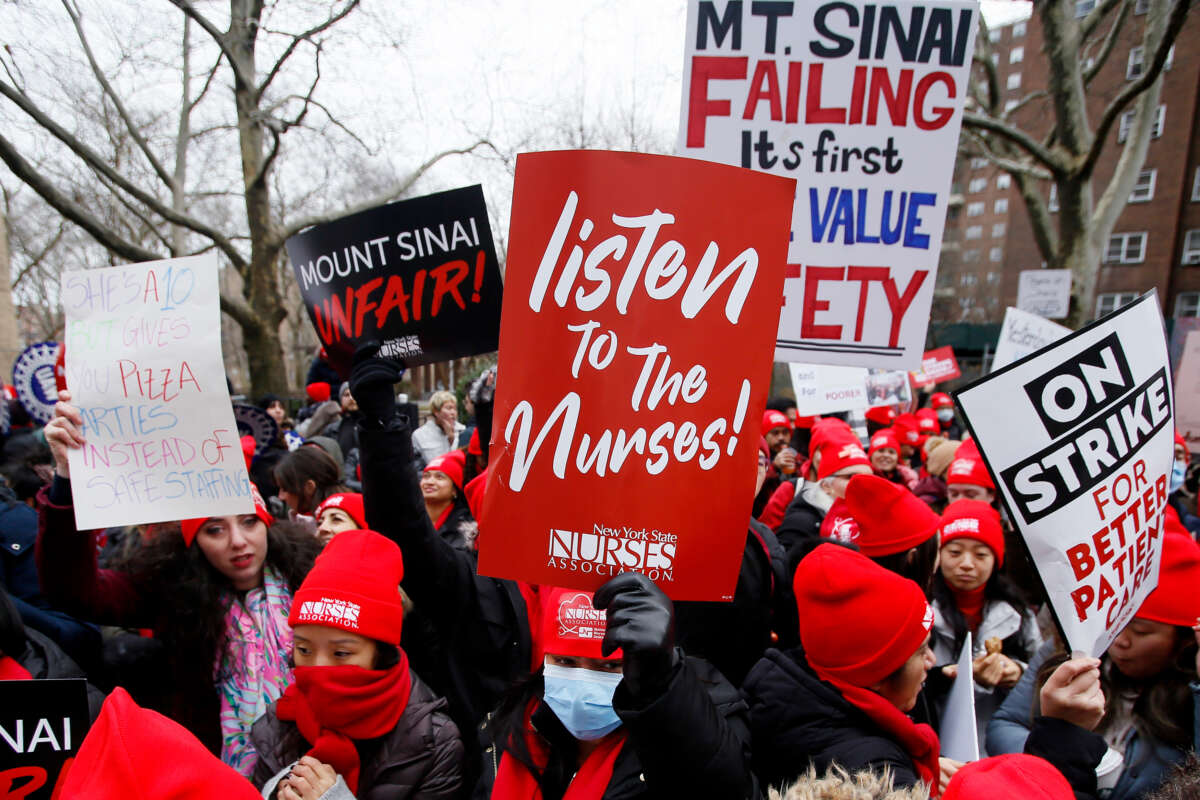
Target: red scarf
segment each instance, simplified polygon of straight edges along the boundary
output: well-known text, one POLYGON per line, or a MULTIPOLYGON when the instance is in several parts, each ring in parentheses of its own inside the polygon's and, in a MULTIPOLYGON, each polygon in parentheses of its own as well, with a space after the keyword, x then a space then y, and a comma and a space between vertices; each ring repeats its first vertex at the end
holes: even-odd
MULTIPOLYGON (((611 780, 615 762, 626 740, 626 732, 623 726, 604 737, 596 748, 590 753, 574 776, 569 787, 563 796, 563 800, 601 800, 611 780)), ((536 778, 530 770, 506 751, 502 757, 496 775, 491 796, 496 800, 541 800, 542 794, 536 778)), ((537 701, 533 701, 526 711, 524 733, 525 741, 534 764, 543 770, 549 759, 549 746, 532 728, 530 718, 537 701)))
POLYGON ((927 785, 933 798, 940 796, 940 767, 939 763, 940 745, 937 735, 930 725, 915 723, 895 706, 874 691, 851 685, 836 678, 818 674, 821 678, 837 688, 845 700, 863 712, 888 735, 900 743, 909 754, 919 776, 927 785))
POLYGON ((982 621, 985 602, 984 593, 987 586, 983 585, 974 590, 962 591, 949 587, 954 598, 957 607, 967 621, 970 630, 975 633, 982 621))
POLYGON ((28 680, 32 679, 32 675, 18 662, 12 657, 0 655, 0 680, 28 680))
POLYGON ((297 667, 294 671, 294 681, 276 703, 276 716, 282 720, 295 721, 301 734, 312 746, 307 754, 333 767, 345 780, 351 792, 357 794, 360 764, 354 740, 372 739, 390 733, 396 726, 407 705, 411 689, 411 678, 406 654, 401 649, 399 664, 387 670, 369 670, 355 666, 297 667))
POLYGON ((456 506, 452 501, 439 515, 437 519, 434 522, 433 526, 436 531, 440 531, 445 524, 449 516, 456 506))

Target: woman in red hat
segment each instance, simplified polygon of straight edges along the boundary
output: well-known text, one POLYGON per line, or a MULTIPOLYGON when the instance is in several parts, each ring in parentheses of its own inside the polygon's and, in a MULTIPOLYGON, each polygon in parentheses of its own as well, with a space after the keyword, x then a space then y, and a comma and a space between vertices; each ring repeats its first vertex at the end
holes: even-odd
POLYGON ((900 462, 900 442, 893 429, 887 428, 877 431, 870 439, 868 454, 873 471, 877 475, 911 490, 916 486, 919 480, 917 472, 900 462))
POLYGON ((143 529, 141 545, 114 570, 97 567, 97 532, 78 532, 75 527, 67 451, 84 445, 82 417, 65 390, 45 431, 55 462, 55 481, 38 495, 40 529, 37 553, 42 587, 52 603, 90 621, 124 627, 152 629, 168 662, 161 687, 145 687, 153 703, 181 723, 243 775, 251 775, 257 757, 249 742, 249 727, 291 680, 291 633, 286 623, 293 593, 310 568, 321 544, 302 527, 274 519, 254 489, 255 513, 171 522, 143 529))
POLYGON ((463 474, 466 456, 462 450, 453 450, 431 460, 422 473, 420 487, 426 511, 437 533, 452 546, 467 550, 474 550, 478 527, 467 503, 463 488, 463 474))
POLYGON ((981 755, 986 752, 984 741, 987 722, 1022 675, 1027 664, 1041 645, 1041 637, 1036 621, 1014 586, 1000 571, 1004 563, 1005 542, 998 512, 983 501, 963 500, 949 506, 940 520, 940 567, 933 579, 932 603, 934 614, 933 650, 938 664, 955 664, 968 632, 972 635, 972 650, 976 716, 981 755))
POLYGON ((323 551, 295 596, 288 620, 294 635, 295 680, 253 728, 252 741, 260 756, 254 778, 265 794, 284 800, 306 800, 348 798, 402 800, 456 797, 461 787, 463 746, 457 729, 444 712, 446 704, 411 671, 406 653, 400 646, 404 614, 399 585, 404 573, 401 551, 394 542, 368 529, 340 532, 323 551))
POLYGON ((362 494, 346 492, 330 495, 316 508, 314 515, 317 525, 317 536, 323 545, 327 545, 336 534, 350 530, 367 529, 362 494))
MULTIPOLYGON (((1097 664, 1099 685, 1104 699, 1104 712, 1089 723, 1103 738, 1109 751, 1099 765, 1099 788, 1109 800, 1131 800, 1148 795, 1189 752, 1200 748, 1200 685, 1200 656, 1197 645, 1200 627, 1200 546, 1184 534, 1165 533, 1158 584, 1097 664)), ((987 729, 987 749, 993 753, 1023 751, 1037 712, 1033 702, 1041 685, 1066 657, 1048 642, 1031 661, 1023 677, 993 717, 987 729)), ((1064 736, 1059 741, 1074 741, 1064 736)))

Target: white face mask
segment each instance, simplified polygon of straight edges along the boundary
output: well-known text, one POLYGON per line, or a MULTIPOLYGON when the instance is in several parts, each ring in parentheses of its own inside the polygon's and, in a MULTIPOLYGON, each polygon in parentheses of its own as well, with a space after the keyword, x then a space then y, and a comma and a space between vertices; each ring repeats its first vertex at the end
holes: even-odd
POLYGON ((936 414, 939 421, 946 423, 950 422, 954 417, 954 413, 953 409, 947 408, 937 410, 936 414))

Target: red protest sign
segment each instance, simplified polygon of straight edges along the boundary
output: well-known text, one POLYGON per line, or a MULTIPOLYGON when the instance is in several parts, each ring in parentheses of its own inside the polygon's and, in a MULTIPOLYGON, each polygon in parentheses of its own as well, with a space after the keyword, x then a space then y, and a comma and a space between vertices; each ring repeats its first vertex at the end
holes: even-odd
POLYGON ((921 369, 910 373, 913 385, 919 388, 954 379, 961 376, 961 371, 958 365, 951 346, 944 346, 924 353, 921 369))
POLYGON ((621 571, 642 571, 678 600, 732 599, 754 489, 760 421, 770 376, 783 281, 794 180, 688 159, 613 152, 569 151, 520 155, 517 162, 502 318, 494 432, 480 543, 480 573, 591 591, 621 571))

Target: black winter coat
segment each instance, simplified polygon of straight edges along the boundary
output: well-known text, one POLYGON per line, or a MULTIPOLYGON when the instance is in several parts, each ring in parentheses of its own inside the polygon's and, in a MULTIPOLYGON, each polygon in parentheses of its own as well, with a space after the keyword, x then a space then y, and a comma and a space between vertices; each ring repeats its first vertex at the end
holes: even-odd
POLYGON ((796 494, 784 513, 783 519, 774 531, 776 538, 787 555, 787 576, 790 581, 800 560, 797 550, 808 542, 820 537, 820 531, 826 512, 809 502, 804 496, 804 483, 798 483, 796 494))
POLYGON ((785 653, 771 648, 748 675, 743 690, 750 708, 754 771, 769 786, 789 785, 812 764, 820 775, 835 761, 851 773, 865 769, 880 772, 885 768, 890 769, 896 787, 916 786, 920 781, 910 755, 901 744, 892 739, 861 711, 847 702, 835 688, 819 679, 808 665, 800 647, 785 653))
MULTIPOLYGON (((412 685, 408 704, 392 732, 376 739, 355 742, 360 758, 358 800, 438 800, 455 797, 461 789, 463 748, 458 730, 444 712, 447 703, 432 692, 416 675, 412 673, 412 685)), ((304 755, 310 746, 297 732, 295 723, 282 721, 276 718, 273 705, 254 724, 250 737, 259 756, 253 782, 259 790, 272 777, 304 755)))
MULTIPOLYGON (((89 676, 60 648, 51 640, 35 630, 25 628, 26 643, 24 650, 13 658, 35 679, 85 679, 89 676)), ((89 682, 86 686, 90 721, 94 722, 98 716, 106 696, 89 682)), ((81 737, 86 732, 80 732, 81 737)))
MULTIPOLYGON (((612 777, 600 800, 617 800, 688 797, 710 800, 739 800, 758 797, 758 785, 750 769, 748 717, 746 705, 736 689, 713 667, 702 659, 688 658, 682 662, 661 696, 639 706, 622 682, 614 694, 613 706, 629 736, 614 765, 612 777)), ((495 775, 504 753, 504 744, 492 742, 491 717, 479 727, 483 747, 483 769, 472 800, 491 799, 495 775)), ((530 720, 551 746, 575 748, 575 741, 548 707, 540 704, 530 720)))

